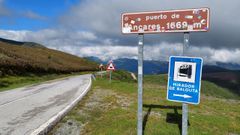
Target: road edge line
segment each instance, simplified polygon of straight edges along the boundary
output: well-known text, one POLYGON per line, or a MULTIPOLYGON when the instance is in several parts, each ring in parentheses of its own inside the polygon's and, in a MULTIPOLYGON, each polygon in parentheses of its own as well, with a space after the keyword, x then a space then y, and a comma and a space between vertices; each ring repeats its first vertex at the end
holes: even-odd
POLYGON ((90 81, 87 87, 81 95, 79 96, 72 102, 61 111, 51 118, 46 122, 33 131, 30 135, 46 135, 53 127, 54 126, 71 110, 87 93, 91 88, 92 84, 92 74, 90 77, 90 81))

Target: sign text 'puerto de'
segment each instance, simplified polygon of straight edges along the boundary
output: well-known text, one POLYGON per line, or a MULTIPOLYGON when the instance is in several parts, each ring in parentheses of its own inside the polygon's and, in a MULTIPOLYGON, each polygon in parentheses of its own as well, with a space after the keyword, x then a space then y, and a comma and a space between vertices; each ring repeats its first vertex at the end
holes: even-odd
POLYGON ((124 34, 139 33, 150 33, 171 32, 183 32, 204 31, 208 31, 209 29, 209 9, 207 8, 200 8, 198 9, 192 9, 176 10, 162 11, 146 12, 130 13, 126 13, 122 14, 122 33, 124 34))

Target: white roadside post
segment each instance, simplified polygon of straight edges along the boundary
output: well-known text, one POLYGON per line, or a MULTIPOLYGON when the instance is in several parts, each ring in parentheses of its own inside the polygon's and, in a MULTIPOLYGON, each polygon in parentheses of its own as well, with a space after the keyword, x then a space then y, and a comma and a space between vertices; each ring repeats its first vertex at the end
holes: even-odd
POLYGON ((142 135, 143 125, 143 114, 142 110, 143 106, 143 99, 142 101, 143 93, 143 54, 144 40, 144 36, 143 34, 139 34, 138 39, 138 110, 137 114, 138 118, 137 128, 138 126, 137 133, 138 135, 142 135))
MULTIPOLYGON (((182 103, 182 135, 187 135, 188 133, 188 104, 186 103, 182 103)), ((188 48, 189 46, 189 34, 190 33, 186 32, 184 34, 184 40, 183 47, 182 56, 185 56, 188 48)))

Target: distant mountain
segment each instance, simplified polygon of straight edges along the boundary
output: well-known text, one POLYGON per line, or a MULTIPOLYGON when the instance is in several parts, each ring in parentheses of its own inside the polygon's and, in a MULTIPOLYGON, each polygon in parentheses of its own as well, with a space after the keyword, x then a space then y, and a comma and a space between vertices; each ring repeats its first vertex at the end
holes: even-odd
POLYGON ((224 72, 228 72, 229 70, 230 69, 226 69, 219 66, 213 65, 204 65, 202 70, 204 74, 205 73, 211 73, 224 72))
MULTIPOLYGON (((168 62, 151 61, 144 60, 144 66, 143 70, 144 74, 158 74, 167 73, 168 71, 168 62)), ((137 73, 137 71, 138 61, 135 59, 122 58, 114 60, 115 68, 118 69, 126 70, 132 72, 137 73)), ((106 65, 109 62, 107 61, 103 61, 96 57, 85 57, 88 59, 94 61, 98 63, 102 63, 106 65)))
POLYGON ((89 57, 85 57, 85 59, 87 59, 91 61, 93 61, 99 64, 102 63, 102 64, 106 64, 107 62, 108 61, 103 61, 97 57, 91 56, 89 57))
POLYGON ((215 64, 223 68, 231 70, 240 70, 240 64, 226 63, 218 62, 215 64))
POLYGON ((1 38, 0 41, 0 76, 5 75, 10 75, 31 73, 35 73, 39 74, 44 73, 67 73, 83 71, 89 71, 96 70, 97 68, 97 64, 86 59, 82 58, 69 54, 59 51, 51 49, 49 49, 39 44, 30 42, 20 42, 1 38))
POLYGON ((236 95, 240 96, 240 71, 234 70, 230 70, 223 72, 219 72, 203 74, 202 79, 217 84, 217 85, 227 89, 233 93, 238 94, 236 95))
MULTIPOLYGON (((159 74, 168 73, 168 62, 164 61, 154 61, 144 60, 144 74, 159 74)), ((137 69, 138 61, 135 59, 119 58, 121 59, 118 59, 114 60, 114 64, 115 64, 117 69, 121 69, 136 73, 137 73, 137 69)), ((231 69, 225 68, 227 67, 227 64, 219 63, 216 64, 218 65, 204 65, 203 68, 203 73, 208 73, 223 72, 227 72, 231 69)), ((87 57, 87 59, 89 59, 99 63, 107 64, 108 61, 103 61, 100 59, 96 57, 87 57)), ((235 67, 234 69, 239 69, 240 71, 240 65, 235 65, 235 67)), ((230 67, 229 65, 228 67, 230 67)), ((232 69, 234 68, 230 68, 232 69)))
MULTIPOLYGON (((145 60, 144 60, 143 66, 143 70, 144 74, 158 74, 167 73, 168 71, 168 62, 151 61, 145 60)), ((114 64, 115 64, 117 69, 122 69, 127 70, 131 72, 137 73, 137 71, 138 61, 134 59, 121 58, 121 59, 114 60, 114 64)))
POLYGON ((37 43, 31 42, 23 42, 11 40, 2 38, 0 38, 0 42, 3 43, 5 43, 9 45, 17 45, 22 46, 35 47, 44 48, 46 47, 42 45, 37 43))
MULTIPOLYGON (((217 63, 217 65, 204 65, 203 67, 202 80, 206 80, 224 88, 225 88, 235 94, 240 96, 240 70, 232 70, 224 68, 225 67, 232 67, 231 63, 229 65, 222 63, 217 63)), ((168 73, 168 62, 150 61, 144 61, 144 74, 164 74, 168 73)), ((116 69, 122 69, 136 73, 137 73, 137 67, 138 63, 137 60, 133 59, 122 58, 120 59, 114 60, 114 64, 116 65, 116 69)), ((108 61, 102 61, 98 58, 94 57, 90 57, 92 58, 87 58, 104 64, 108 63, 106 62, 108 61)), ((237 64, 232 69, 240 69, 237 64)))

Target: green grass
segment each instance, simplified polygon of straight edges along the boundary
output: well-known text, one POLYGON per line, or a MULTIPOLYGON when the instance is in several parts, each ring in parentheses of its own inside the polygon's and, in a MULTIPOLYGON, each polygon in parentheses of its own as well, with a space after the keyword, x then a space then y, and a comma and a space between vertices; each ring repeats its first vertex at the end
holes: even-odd
MULTIPOLYGON (((118 80, 122 82, 136 82, 136 80, 133 80, 130 73, 123 70, 118 70, 116 71, 112 71, 112 79, 114 80, 118 80)), ((108 70, 102 77, 106 79, 109 79, 110 72, 108 70)), ((100 78, 100 75, 99 76, 100 78)))
POLYGON ((144 83, 161 85, 162 86, 167 86, 168 77, 167 74, 162 74, 160 75, 148 75, 144 76, 144 83))
MULTIPOLYGON (((55 133, 69 120, 75 121, 81 125, 81 133, 88 135, 136 135, 137 119, 137 82, 132 82, 117 80, 113 80, 111 84, 107 78, 97 78, 97 81, 94 81, 92 89, 74 109, 59 123, 51 133, 51 134, 55 133)), ((236 134, 240 134, 240 101, 236 100, 228 99, 223 96, 215 97, 209 95, 218 93, 219 88, 208 82, 203 82, 203 88, 207 90, 212 90, 209 92, 202 90, 202 92, 211 94, 202 94, 200 105, 189 105, 189 129, 188 131, 190 135, 217 135, 236 134)), ((181 103, 170 102, 166 100, 166 75, 162 75, 158 76, 146 76, 144 79, 144 93, 143 97, 144 121, 144 135, 176 135, 180 134, 181 120, 181 103)), ((222 95, 226 90, 222 90, 222 95)))
POLYGON ((214 96, 219 98, 234 99, 240 99, 240 97, 236 94, 232 93, 229 89, 221 87, 211 82, 207 81, 202 81, 201 89, 202 93, 203 93, 208 96, 214 96))
POLYGON ((10 90, 15 88, 22 87, 28 85, 39 83, 46 81, 52 80, 55 79, 67 77, 73 75, 83 74, 86 72, 81 72, 83 73, 66 74, 52 74, 40 75, 30 74, 23 76, 8 76, 0 77, 0 93, 1 91, 10 90))

